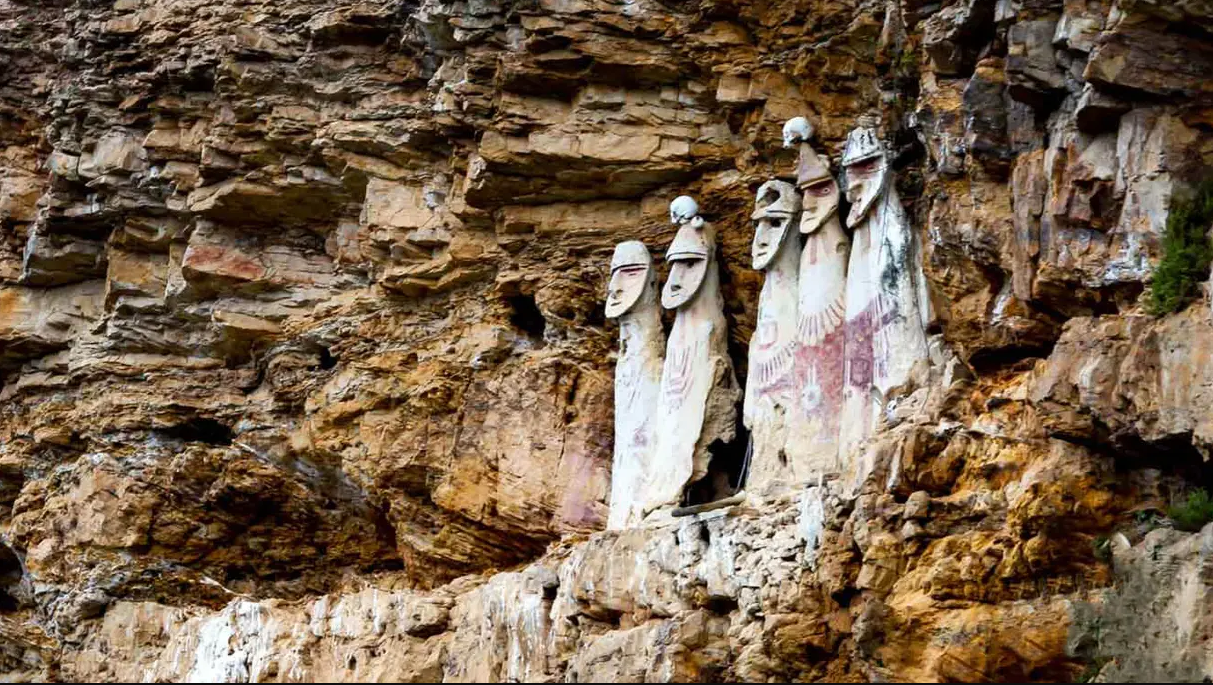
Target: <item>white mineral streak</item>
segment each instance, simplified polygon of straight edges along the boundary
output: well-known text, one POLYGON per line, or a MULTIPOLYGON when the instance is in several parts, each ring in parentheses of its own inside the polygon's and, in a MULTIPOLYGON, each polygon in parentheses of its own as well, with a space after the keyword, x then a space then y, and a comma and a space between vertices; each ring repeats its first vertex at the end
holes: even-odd
POLYGON ((709 445, 716 441, 730 442, 735 438, 736 406, 740 394, 727 349, 727 328, 720 291, 714 228, 697 215, 687 217, 691 205, 679 198, 671 207, 671 216, 680 226, 666 256, 671 263, 670 274, 662 294, 662 306, 677 311, 664 362, 658 416, 660 429, 657 450, 646 485, 645 514, 678 504, 687 485, 706 475, 710 460, 709 445))
MULTIPOLYGON (((277 600, 252 601, 238 598, 219 613, 171 622, 170 638, 150 656, 146 682, 300 682, 305 681, 404 682, 552 682, 562 676, 571 682, 668 680, 680 672, 675 631, 684 630, 691 615, 712 623, 711 632, 724 640, 730 621, 703 608, 704 597, 735 605, 744 616, 761 616, 765 602, 794 602, 809 564, 805 512, 815 507, 793 499, 773 515, 719 515, 682 519, 658 535, 644 528, 595 533, 564 556, 485 579, 469 577, 427 594, 370 587, 350 594, 322 597, 302 606, 277 600), (604 629, 624 616, 632 627, 604 629), (568 665, 556 662, 562 653, 574 655, 568 665)), ((175 617, 179 609, 119 602, 110 611, 145 625, 152 609, 175 617)))
POLYGON ((800 258, 799 233, 793 226, 799 216, 800 202, 794 186, 782 181, 769 181, 758 189, 754 214, 753 267, 766 272, 759 300, 756 328, 749 345, 749 368, 743 408, 743 422, 751 432, 752 452, 747 487, 748 492, 762 494, 794 484, 803 475, 800 471, 803 465, 791 460, 788 452, 790 424, 798 418, 795 407, 801 393, 796 366, 798 349, 797 326, 798 271, 800 258))
POLYGON ((799 520, 799 527, 801 536, 804 541, 804 564, 811 571, 815 571, 817 566, 817 550, 820 543, 824 526, 824 504, 825 486, 814 486, 807 489, 800 503, 799 520))
MULTIPOLYGON (((190 619, 175 625, 161 655, 144 674, 143 681, 236 682, 301 681, 307 673, 346 673, 352 681, 396 680, 402 672, 391 660, 358 659, 359 641, 390 639, 422 645, 413 652, 410 674, 442 675, 435 651, 427 648, 424 639, 446 629, 452 600, 444 593, 424 595, 406 591, 394 592, 370 588, 335 598, 325 595, 300 608, 287 603, 235 600, 219 613, 190 619)), ((525 612, 525 604, 506 597, 497 603, 518 604, 518 613, 525 612)), ((476 590, 464 596, 468 601, 480 597, 476 590)))
POLYGON ((270 610, 258 603, 242 600, 229 604, 221 613, 209 617, 192 620, 182 634, 188 639, 178 644, 172 660, 176 664, 189 664, 184 674, 184 681, 201 683, 224 682, 259 682, 264 680, 271 662, 280 670, 286 663, 298 668, 297 654, 277 650, 282 625, 273 618, 270 610), (192 631, 187 631, 192 623, 200 624, 192 631))
POLYGON ((620 320, 620 349, 615 374, 615 438, 608 528, 619 529, 637 525, 643 517, 642 506, 650 498, 653 484, 647 476, 656 443, 656 408, 659 402, 662 367, 665 350, 665 340, 657 298, 656 274, 647 248, 637 240, 617 245, 612 262, 612 274, 608 293, 607 316, 620 320))
POLYGON ((545 593, 545 588, 558 586, 556 572, 538 565, 519 573, 504 573, 494 576, 488 583, 460 598, 452 616, 454 629, 469 634, 468 648, 446 662, 443 682, 536 682, 542 680, 548 668, 547 660, 550 648, 552 601, 545 593))
POLYGON ((898 198, 886 155, 874 129, 861 127, 850 132, 843 158, 847 179, 847 194, 852 206, 847 222, 854 234, 847 275, 846 300, 846 378, 840 452, 849 461, 873 430, 892 390, 906 383, 915 364, 929 357, 924 321, 927 316, 918 242, 898 198))

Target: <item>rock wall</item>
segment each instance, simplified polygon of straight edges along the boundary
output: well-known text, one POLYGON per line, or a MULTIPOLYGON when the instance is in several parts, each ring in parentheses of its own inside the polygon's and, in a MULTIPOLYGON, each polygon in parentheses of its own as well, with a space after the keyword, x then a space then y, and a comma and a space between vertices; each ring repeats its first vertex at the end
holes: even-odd
POLYGON ((0 0, 0 670, 11 680, 922 680, 1180 679, 1213 676, 1205 627, 1207 536, 1174 532, 1157 513, 1184 488, 1209 482, 1212 323, 1207 302, 1158 320, 1141 309, 1170 205, 1213 168, 1213 10, 1202 0, 793 0, 785 3, 658 0, 0 0), (743 383, 762 274, 749 269, 752 191, 768 178, 794 176, 795 151, 780 149, 782 122, 805 114, 835 167, 846 133, 860 115, 876 115, 898 174, 898 191, 921 237, 933 305, 932 372, 914 380, 844 480, 657 528, 603 533, 611 469, 614 328, 601 313, 613 244, 640 238, 658 255, 671 238, 667 201, 688 192, 718 229, 731 356, 743 383))

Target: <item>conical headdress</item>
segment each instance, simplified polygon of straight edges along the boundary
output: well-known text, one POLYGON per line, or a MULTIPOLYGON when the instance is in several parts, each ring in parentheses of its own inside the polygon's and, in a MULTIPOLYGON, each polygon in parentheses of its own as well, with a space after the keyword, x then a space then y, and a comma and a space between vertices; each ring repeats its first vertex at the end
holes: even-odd
POLYGON ((842 158, 842 165, 847 166, 884 154, 884 149, 875 128, 861 126, 851 131, 848 136, 842 158))
POLYGON ((712 251, 707 232, 701 223, 698 227, 691 223, 681 225, 667 251, 666 256, 666 261, 676 261, 682 259, 707 259, 712 251))
POLYGON ((815 129, 805 117, 796 117, 786 121, 783 130, 784 147, 790 147, 796 143, 800 142, 800 151, 797 169, 797 186, 802 188, 824 179, 831 178, 828 159, 820 158, 810 144, 815 129))
POLYGON ((820 158, 811 145, 806 141, 801 144, 797 172, 797 186, 803 188, 821 180, 831 178, 828 160, 820 158))

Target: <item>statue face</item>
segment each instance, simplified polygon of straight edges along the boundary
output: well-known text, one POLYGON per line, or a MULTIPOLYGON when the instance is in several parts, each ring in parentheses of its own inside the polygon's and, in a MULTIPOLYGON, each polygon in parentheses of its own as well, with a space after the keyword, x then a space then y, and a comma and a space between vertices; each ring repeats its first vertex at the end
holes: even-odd
POLYGON ((670 272, 662 294, 662 305, 667 309, 677 309, 689 303, 697 293, 702 285, 707 271, 709 259, 703 257, 685 257, 670 261, 670 272))
POLYGON ((803 189, 802 210, 799 230, 803 234, 812 234, 837 212, 840 198, 839 188, 834 178, 824 178, 809 184, 803 189))
POLYGON ((751 215, 755 228, 755 234, 752 245, 752 267, 759 270, 765 270, 777 255, 785 242, 791 225, 801 210, 801 202, 800 195, 792 184, 781 180, 771 180, 761 185, 756 194, 755 209, 751 215))
POLYGON ((617 318, 627 313, 633 309, 649 285, 651 269, 647 264, 625 264, 614 269, 608 287, 608 294, 605 312, 606 318, 617 318))
POLYGON ((785 215, 769 214, 754 220, 755 234, 752 245, 752 265, 754 269, 763 270, 767 268, 778 253, 786 239, 791 218, 785 215))
POLYGON ((883 191, 888 178, 887 164, 883 155, 877 155, 856 162, 847 166, 847 198, 852 204, 846 225, 852 228, 865 219, 874 203, 883 191))

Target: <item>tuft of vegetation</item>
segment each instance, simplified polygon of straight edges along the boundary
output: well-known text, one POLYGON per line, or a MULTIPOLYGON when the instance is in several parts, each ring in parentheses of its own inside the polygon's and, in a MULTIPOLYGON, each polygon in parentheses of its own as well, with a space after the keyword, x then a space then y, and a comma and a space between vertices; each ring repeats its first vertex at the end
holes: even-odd
POLYGON ((1102 535, 1095 538, 1092 542, 1092 547, 1095 557, 1099 560, 1106 563, 1111 561, 1112 555, 1111 539, 1108 536, 1102 535))
POLYGON ((1102 670, 1113 658, 1108 657, 1097 657, 1088 661, 1084 669, 1073 682, 1080 683, 1091 683, 1098 677, 1102 670))
POLYGON ((914 79, 916 80, 921 70, 921 64, 920 57, 917 50, 911 47, 904 50, 896 57, 893 66, 895 75, 901 78, 914 79))
POLYGON ((1198 532, 1208 523, 1213 520, 1213 499, 1205 489, 1199 488, 1189 492, 1184 500, 1168 508, 1168 516, 1173 522, 1176 529, 1189 532, 1198 532))
POLYGON ((1200 283, 1209 278, 1210 266, 1213 261, 1213 246, 1210 242, 1208 232, 1213 223, 1213 177, 1200 184, 1193 198, 1173 202, 1167 221, 1163 242, 1163 255, 1154 273, 1148 304, 1149 313, 1160 316, 1178 311, 1196 296, 1200 283))

